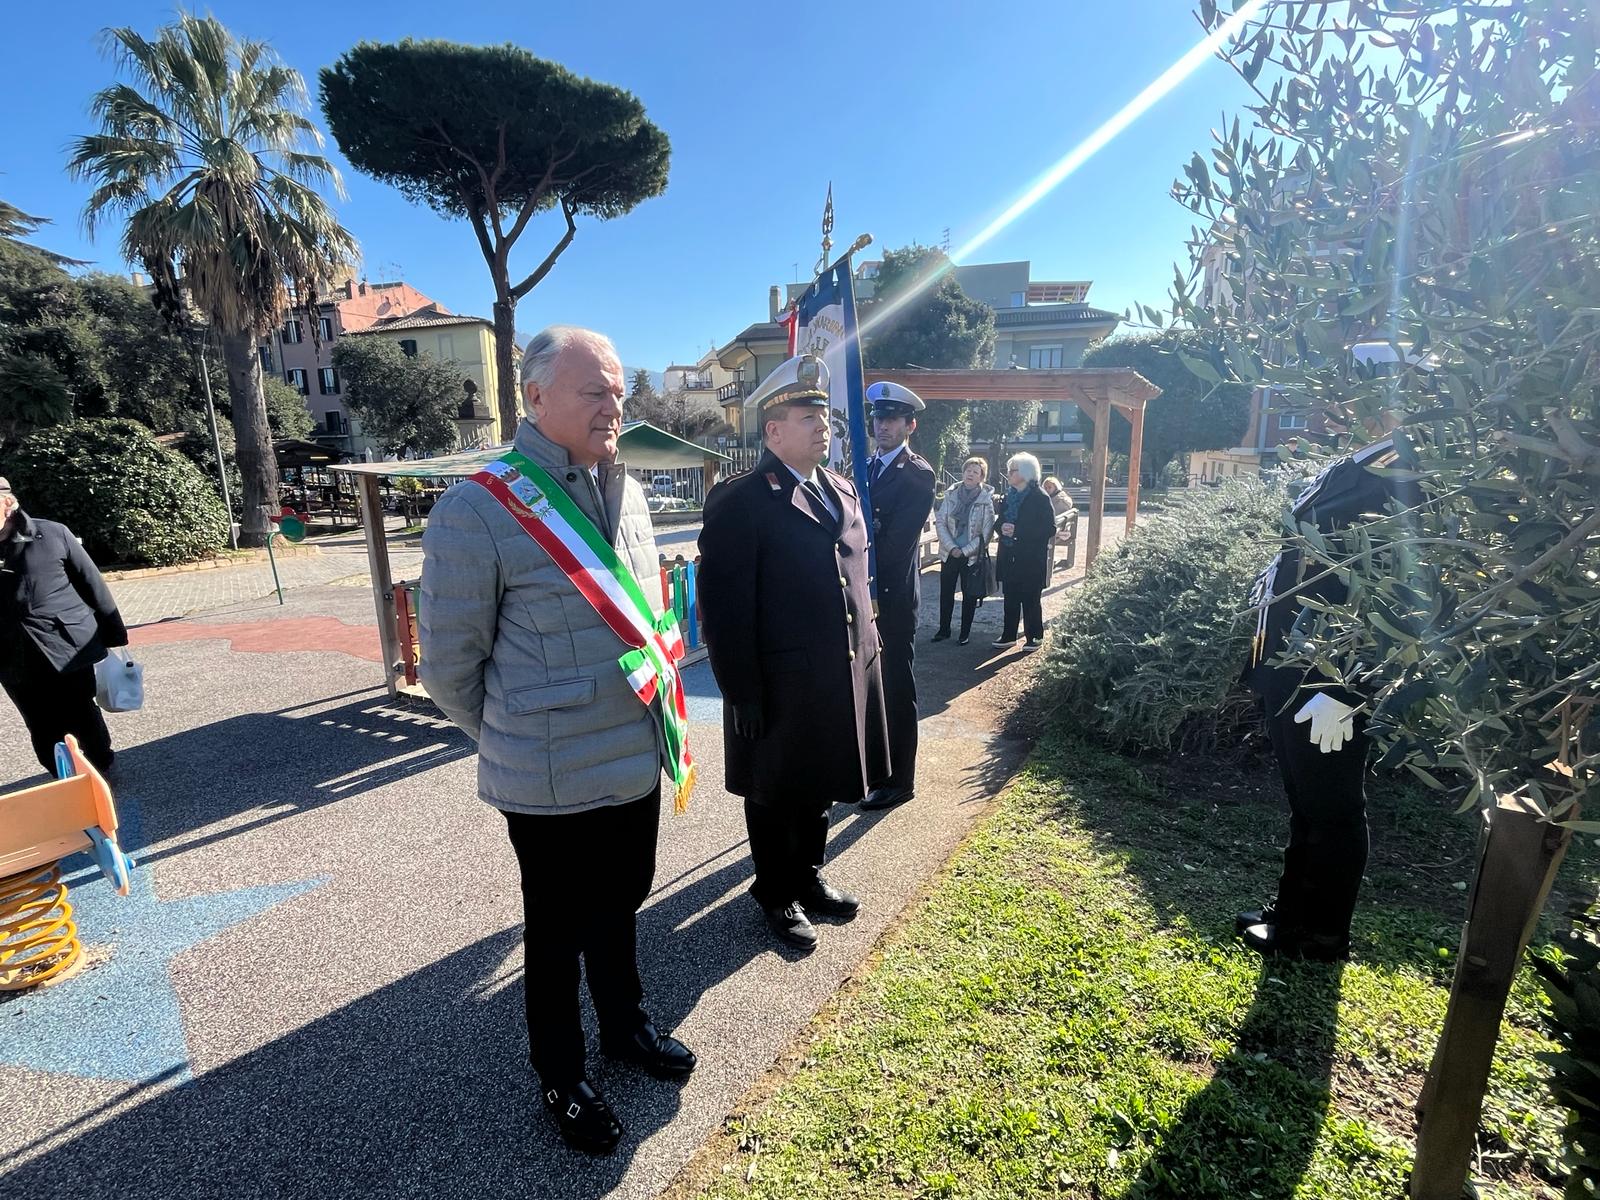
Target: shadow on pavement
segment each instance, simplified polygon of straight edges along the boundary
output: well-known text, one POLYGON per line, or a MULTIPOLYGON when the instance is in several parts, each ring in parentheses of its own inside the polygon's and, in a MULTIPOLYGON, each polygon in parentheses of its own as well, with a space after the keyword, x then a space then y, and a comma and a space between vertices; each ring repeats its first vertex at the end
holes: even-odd
POLYGON ((116 1195, 126 1200, 227 1197, 526 1196, 600 1197, 617 1186, 640 1142, 672 1118, 679 1106, 678 1088, 598 1060, 593 1074, 629 1131, 620 1149, 607 1159, 591 1159, 562 1145, 541 1109, 535 1076, 527 1063, 519 968, 514 968, 521 931, 503 930, 64 1143, 7 1174, 7 1193, 41 1198, 116 1195))
MULTIPOLYGON (((646 990, 646 1006, 663 1029, 673 1028, 692 1011, 703 993, 725 980, 762 953, 771 952, 794 962, 805 955, 778 942, 767 929, 760 909, 742 888, 753 876, 746 842, 741 842, 726 853, 726 864, 678 891, 647 902, 638 919, 639 959, 646 990)), ((885 813, 865 813, 848 806, 835 806, 826 859, 831 862, 873 829, 885 813)), ((763 1019, 758 1009, 749 1014, 753 1023, 763 1019)), ((593 1011, 586 1012, 586 1023, 593 1029, 593 1011)))
MULTIPOLYGON (((680 1103, 678 1088, 597 1054, 594 1018, 585 993, 585 1025, 590 1034, 590 1074, 628 1130, 620 1149, 607 1159, 592 1159, 562 1145, 541 1108, 536 1077, 527 1064, 520 926, 496 933, 63 1143, 6 1175, 8 1194, 78 1198, 91 1178, 125 1200, 259 1196, 521 1196, 594 1198, 614 1190, 641 1143, 676 1117, 680 1103)), ((651 1013, 665 1030, 680 1024, 704 992, 774 945, 753 902, 727 893, 748 879, 751 867, 741 844, 725 864, 679 891, 657 897, 639 915, 640 962, 651 1013)), ((833 833, 830 854, 844 850, 873 826, 873 818, 846 810, 833 833)), ((715 1047, 695 1047, 710 1059, 715 1047)))
POLYGON ((1343 966, 1284 963, 1263 967, 1254 1000, 1225 1059, 1220 1062, 1210 1083, 1188 1101, 1177 1121, 1162 1131, 1160 1148, 1125 1194, 1126 1200, 1196 1200, 1247 1195, 1266 1200, 1292 1200, 1310 1163, 1329 1104, 1343 966))
POLYGON ((472 742, 428 704, 389 700, 381 691, 367 691, 330 708, 324 700, 275 712, 243 714, 119 751, 111 783, 118 796, 138 799, 139 819, 128 823, 122 834, 124 848, 145 865, 382 786, 475 753, 472 742), (184 834, 224 821, 234 822, 224 831, 182 839, 184 834), (143 848, 164 842, 174 843, 149 853, 143 848))

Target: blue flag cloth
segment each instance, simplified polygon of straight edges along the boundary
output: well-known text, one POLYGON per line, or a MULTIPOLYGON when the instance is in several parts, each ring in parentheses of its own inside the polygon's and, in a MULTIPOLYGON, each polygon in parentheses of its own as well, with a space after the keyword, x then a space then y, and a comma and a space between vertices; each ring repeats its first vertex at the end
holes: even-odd
MULTIPOLYGON (((820 274, 796 304, 795 353, 814 353, 823 359, 829 371, 831 412, 834 434, 830 447, 830 467, 849 473, 854 479, 871 535, 871 509, 869 470, 870 442, 865 407, 864 372, 859 339, 850 258, 846 255, 820 274)), ((876 589, 875 544, 869 548, 869 571, 876 589)))

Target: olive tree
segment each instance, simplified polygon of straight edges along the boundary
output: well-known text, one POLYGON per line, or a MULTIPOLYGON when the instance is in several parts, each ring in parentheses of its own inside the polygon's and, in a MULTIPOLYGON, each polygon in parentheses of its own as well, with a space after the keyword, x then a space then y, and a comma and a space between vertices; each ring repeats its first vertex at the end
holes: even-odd
POLYGON ((1293 528, 1308 558, 1349 582, 1350 600, 1320 612, 1302 653, 1325 675, 1358 684, 1371 698, 1372 728, 1390 765, 1406 764, 1431 785, 1456 791, 1464 807, 1515 791, 1551 817, 1564 817, 1594 787, 1599 728, 1591 710, 1600 688, 1600 306, 1600 128, 1593 14, 1554 0, 1471 8, 1424 0, 1403 12, 1357 0, 1339 5, 1276 8, 1271 26, 1252 27, 1232 57, 1260 92, 1253 127, 1224 129, 1207 158, 1196 154, 1177 190, 1205 225, 1190 273, 1177 284, 1173 313, 1213 339, 1216 350, 1187 360, 1200 376, 1275 388, 1282 404, 1321 408, 1353 444, 1393 427, 1400 461, 1390 472, 1421 483, 1428 502, 1332 538, 1293 528))
MULTIPOLYGON (((1577 816, 1600 766, 1600 453, 1600 84, 1595 67, 1600 26, 1591 7, 1550 0, 1464 6, 1437 0, 1268 6, 1226 51, 1256 95, 1249 124, 1221 128, 1209 154, 1193 156, 1176 190, 1200 220, 1190 270, 1178 276, 1171 317, 1196 329, 1212 349, 1187 359, 1199 377, 1273 388, 1279 404, 1324 410, 1344 446, 1393 430, 1397 460, 1386 472, 1419 488, 1422 500, 1332 536, 1287 524, 1311 573, 1334 572, 1348 587, 1343 603, 1316 603, 1292 636, 1288 659, 1363 694, 1381 760, 1492 814, 1482 861, 1491 861, 1500 828, 1529 830, 1526 879, 1498 856, 1473 888, 1468 937, 1426 1103, 1413 1196, 1459 1194, 1491 1049, 1521 942, 1571 829, 1600 830, 1577 816), (1479 917, 1499 899, 1481 894, 1485 877, 1517 898, 1513 915, 1500 914, 1496 976, 1473 976, 1490 960, 1470 949, 1479 917), (1475 1076, 1450 1040, 1469 1031, 1475 1076), (1441 1070, 1453 1072, 1455 1092, 1433 1087, 1441 1070), (1459 1117, 1447 1131, 1433 1115, 1447 1107, 1459 1117)), ((1229 18, 1206 0, 1200 18, 1211 27, 1229 18)))

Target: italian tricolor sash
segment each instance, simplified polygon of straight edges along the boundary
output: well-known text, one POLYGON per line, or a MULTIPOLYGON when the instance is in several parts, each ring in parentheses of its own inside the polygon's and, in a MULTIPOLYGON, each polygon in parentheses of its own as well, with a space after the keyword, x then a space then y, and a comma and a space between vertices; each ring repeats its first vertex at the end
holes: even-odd
POLYGON ((675 787, 675 811, 684 812, 697 773, 687 745, 688 722, 684 687, 677 665, 685 650, 673 610, 656 617, 637 578, 591 521, 541 466, 514 450, 470 478, 485 489, 547 553, 607 625, 630 649, 617 660, 634 692, 647 707, 659 696, 663 738, 675 787))

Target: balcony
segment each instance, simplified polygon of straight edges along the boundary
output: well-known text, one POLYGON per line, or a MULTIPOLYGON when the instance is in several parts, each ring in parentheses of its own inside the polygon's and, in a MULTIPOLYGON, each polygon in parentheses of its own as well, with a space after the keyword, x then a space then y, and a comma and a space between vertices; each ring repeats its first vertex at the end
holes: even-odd
POLYGON ((718 403, 725 407, 729 406, 740 405, 749 394, 751 389, 743 381, 738 382, 730 383, 716 389, 718 403))

